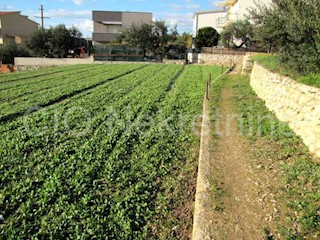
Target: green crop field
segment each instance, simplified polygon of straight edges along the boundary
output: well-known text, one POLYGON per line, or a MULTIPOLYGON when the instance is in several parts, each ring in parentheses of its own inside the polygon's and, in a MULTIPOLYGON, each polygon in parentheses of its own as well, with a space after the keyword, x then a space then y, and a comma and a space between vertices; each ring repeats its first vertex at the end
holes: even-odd
MULTIPOLYGON (((199 144, 195 126, 201 114, 206 81, 210 73, 213 78, 219 75, 220 68, 211 66, 148 65, 132 64, 94 65, 57 67, 0 76, 0 214, 3 218, 0 222, 0 238, 9 239, 158 239, 166 235, 154 229, 164 229, 162 217, 170 216, 181 197, 176 185, 183 172, 187 161, 192 161, 195 169, 197 160, 195 152, 199 144)), ((171 219, 174 228, 179 224, 175 219, 171 219)), ((180 237, 173 234, 172 239, 180 237)))

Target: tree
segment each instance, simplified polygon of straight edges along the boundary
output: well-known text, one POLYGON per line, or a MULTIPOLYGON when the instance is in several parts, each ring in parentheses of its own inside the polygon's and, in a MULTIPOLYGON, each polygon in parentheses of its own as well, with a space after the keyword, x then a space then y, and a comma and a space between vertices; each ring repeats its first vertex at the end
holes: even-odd
POLYGON ((71 31, 64 26, 66 25, 61 24, 59 25, 50 29, 52 33, 51 34, 52 37, 51 37, 50 41, 52 53, 54 56, 61 57, 61 58, 67 55, 68 48, 69 49, 73 48, 72 46, 73 40, 71 36, 71 31))
POLYGON ((150 23, 134 24, 129 28, 122 32, 119 40, 126 43, 130 45, 137 46, 143 48, 145 53, 149 51, 156 56, 163 55, 165 48, 169 42, 174 42, 177 38, 177 31, 176 27, 170 30, 169 30, 164 21, 157 21, 150 23))
POLYGON ((36 56, 40 57, 49 55, 50 51, 50 41, 52 34, 51 36, 51 31, 44 29, 40 29, 32 33, 28 40, 26 42, 27 47, 31 49, 33 53, 34 56, 36 56))
POLYGON ((287 66, 303 73, 310 73, 319 72, 320 66, 320 59, 319 55, 320 51, 320 15, 319 17, 320 4, 320 0, 273 0, 271 5, 267 6, 262 4, 257 4, 257 9, 250 9, 250 15, 252 19, 257 27, 255 30, 255 37, 263 47, 279 52, 279 57, 281 62, 286 63, 287 66))
POLYGON ((122 32, 121 33, 118 40, 120 42, 124 42, 130 45, 137 46, 141 47, 146 52, 148 51, 150 43, 147 41, 150 41, 152 29, 152 25, 148 23, 143 23, 141 24, 132 24, 131 27, 122 32))
POLYGON ((69 30, 71 37, 77 38, 81 38, 83 35, 79 29, 75 26, 71 26, 69 30))
POLYGON ((263 4, 258 3, 256 7, 249 10, 251 20, 254 22, 254 27, 253 32, 255 40, 261 48, 270 52, 274 51, 278 51, 282 43, 287 41, 286 34, 284 30, 285 22, 284 18, 280 14, 279 9, 274 6, 271 7, 263 4))
POLYGON ((175 44, 185 46, 187 48, 191 48, 192 46, 192 35, 188 33, 184 32, 183 31, 182 35, 178 35, 177 37, 177 41, 176 39, 175 44))
POLYGON ((197 48, 206 47, 212 47, 217 45, 219 40, 219 34, 214 28, 210 27, 203 27, 205 28, 200 28, 195 39, 195 44, 197 48))
POLYGON ((247 47, 249 46, 253 38, 253 26, 249 21, 248 19, 244 20, 239 20, 234 22, 230 24, 225 28, 221 34, 221 38, 225 46, 228 47, 240 48, 244 46, 247 47))
POLYGON ((161 55, 164 53, 164 49, 168 42, 177 40, 176 39, 177 32, 176 28, 172 29, 171 30, 171 34, 169 31, 167 26, 166 26, 164 21, 155 21, 153 24, 150 37, 151 37, 151 41, 150 48, 151 52, 155 54, 156 55, 161 55))
POLYGON ((66 57, 68 49, 75 49, 77 46, 78 48, 76 39, 79 39, 83 34, 74 26, 68 29, 65 25, 61 24, 55 27, 51 27, 50 29, 40 29, 34 32, 29 38, 25 44, 32 50, 34 56, 45 56, 66 57))

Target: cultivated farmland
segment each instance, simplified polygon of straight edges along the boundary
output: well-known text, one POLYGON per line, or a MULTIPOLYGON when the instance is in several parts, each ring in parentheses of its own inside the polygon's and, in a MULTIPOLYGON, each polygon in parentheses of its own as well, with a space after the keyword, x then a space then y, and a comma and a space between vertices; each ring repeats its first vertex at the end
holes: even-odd
MULTIPOLYGON (((210 73, 214 77, 219 74, 219 68, 211 66, 186 66, 170 65, 110 64, 47 68, 40 70, 0 76, 0 157, 0 213, 4 220, 0 222, 0 235, 9 239, 29 238, 54 239, 134 239, 157 238, 162 234, 158 229, 164 229, 165 220, 180 203, 181 195, 178 182, 186 182, 182 178, 188 161, 192 163, 191 172, 196 169, 198 140, 194 123, 199 122, 206 82, 210 73)), ((170 227, 181 227, 178 219, 173 219, 170 227)), ((176 234, 172 234, 172 239, 180 237, 176 234)))

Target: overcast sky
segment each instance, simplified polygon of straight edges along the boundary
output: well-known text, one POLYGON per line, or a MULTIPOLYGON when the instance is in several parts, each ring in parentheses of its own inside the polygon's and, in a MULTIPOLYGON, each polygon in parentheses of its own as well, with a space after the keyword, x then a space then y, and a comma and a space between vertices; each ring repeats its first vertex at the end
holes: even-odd
POLYGON ((73 25, 77 26, 83 33, 84 37, 91 37, 93 21, 92 20, 92 10, 128 11, 139 11, 152 12, 154 19, 161 20, 165 20, 169 26, 178 25, 178 31, 181 33, 185 31, 191 33, 192 33, 192 14, 197 11, 217 9, 216 4, 219 1, 201 0, 176 0, 174 1, 162 0, 157 1, 145 0, 78 0, 24 0, 0 0, 0 10, 15 11, 21 11, 23 15, 27 15, 31 19, 39 23, 42 21, 34 16, 40 16, 39 6, 43 4, 45 10, 43 14, 51 19, 45 19, 45 27, 55 26, 60 23, 62 23, 69 27, 73 25))

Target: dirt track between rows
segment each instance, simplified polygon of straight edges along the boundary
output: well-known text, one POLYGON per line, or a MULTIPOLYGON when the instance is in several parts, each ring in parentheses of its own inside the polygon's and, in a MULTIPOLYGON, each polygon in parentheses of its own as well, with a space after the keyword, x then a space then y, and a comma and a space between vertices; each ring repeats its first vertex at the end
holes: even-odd
POLYGON ((236 85, 237 75, 233 75, 226 78, 220 94, 220 100, 214 123, 214 136, 212 140, 212 144, 210 163, 211 168, 210 170, 212 191, 211 201, 212 205, 208 207, 207 221, 209 221, 211 226, 208 239, 255 239, 276 239, 281 238, 277 230, 277 224, 282 217, 282 207, 278 200, 278 196, 274 194, 278 191, 279 185, 278 181, 279 177, 277 171, 270 171, 262 159, 257 159, 250 153, 251 149, 246 139, 239 133, 237 118, 238 116, 234 106, 233 99, 235 93, 234 86, 236 85))

